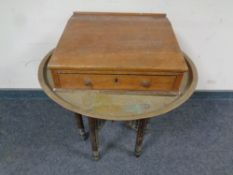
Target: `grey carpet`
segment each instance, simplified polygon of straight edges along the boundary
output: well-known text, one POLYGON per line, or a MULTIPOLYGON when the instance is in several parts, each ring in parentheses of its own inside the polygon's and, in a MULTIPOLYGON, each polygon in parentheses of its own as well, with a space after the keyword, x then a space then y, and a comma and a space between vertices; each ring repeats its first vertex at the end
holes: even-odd
POLYGON ((135 158, 133 153, 135 140, 135 132, 127 128, 123 122, 107 122, 99 133, 101 158, 98 162, 91 159, 90 145, 89 140, 83 141, 79 138, 77 127, 72 113, 64 109, 48 99, 31 99, 4 99, 0 100, 0 175, 27 175, 31 174, 36 175, 84 175, 88 174, 103 175, 127 174, 142 175, 152 174, 161 175, 233 175, 233 99, 192 99, 187 102, 177 109, 165 115, 154 118, 150 121, 149 130, 145 137, 142 154, 140 158, 135 158))

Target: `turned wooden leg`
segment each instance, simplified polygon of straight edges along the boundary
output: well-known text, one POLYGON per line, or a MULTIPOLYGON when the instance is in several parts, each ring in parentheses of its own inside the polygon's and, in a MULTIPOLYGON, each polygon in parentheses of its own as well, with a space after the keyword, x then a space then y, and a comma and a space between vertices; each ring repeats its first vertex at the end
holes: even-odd
POLYGON ((148 121, 148 119, 140 119, 142 120, 138 120, 138 127, 136 140, 135 149, 135 156, 138 157, 141 155, 142 146, 145 129, 148 121))
POLYGON ((83 140, 86 140, 88 138, 88 134, 89 133, 85 132, 84 124, 83 123, 83 119, 81 114, 75 113, 75 115, 77 123, 79 130, 80 135, 83 140))
POLYGON ((90 138, 91 142, 92 150, 92 155, 95 160, 98 160, 99 158, 98 142, 98 121, 97 119, 88 117, 89 125, 90 138))

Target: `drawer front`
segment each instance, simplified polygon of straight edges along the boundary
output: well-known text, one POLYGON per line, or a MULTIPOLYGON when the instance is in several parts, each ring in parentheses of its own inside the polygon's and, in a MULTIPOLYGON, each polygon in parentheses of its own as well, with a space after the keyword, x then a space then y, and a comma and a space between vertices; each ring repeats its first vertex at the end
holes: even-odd
POLYGON ((58 73, 56 78, 55 85, 56 88, 73 89, 85 89, 108 90, 148 90, 169 91, 177 91, 177 79, 179 79, 177 75, 114 75, 92 74, 88 74, 58 73))

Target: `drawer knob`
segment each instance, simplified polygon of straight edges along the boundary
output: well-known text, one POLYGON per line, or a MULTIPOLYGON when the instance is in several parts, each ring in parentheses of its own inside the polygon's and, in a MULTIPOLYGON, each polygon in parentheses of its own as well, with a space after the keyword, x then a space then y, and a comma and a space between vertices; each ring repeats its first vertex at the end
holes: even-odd
POLYGON ((88 87, 92 86, 92 84, 91 80, 87 79, 85 79, 84 82, 85 86, 90 86, 88 87))
POLYGON ((118 80, 117 76, 114 80, 115 84, 116 82, 117 84, 118 80))
POLYGON ((143 80, 141 83, 142 86, 147 88, 150 87, 151 83, 147 80, 143 80))

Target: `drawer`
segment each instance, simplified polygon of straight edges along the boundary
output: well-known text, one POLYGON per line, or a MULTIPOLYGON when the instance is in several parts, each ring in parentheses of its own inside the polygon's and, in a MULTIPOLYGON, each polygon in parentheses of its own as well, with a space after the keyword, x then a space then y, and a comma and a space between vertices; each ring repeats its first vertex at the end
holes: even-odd
POLYGON ((89 74, 67 73, 56 73, 58 74, 53 74, 55 80, 55 88, 70 89, 84 89, 107 90, 144 90, 148 91, 148 90, 152 91, 156 90, 157 91, 177 91, 180 83, 180 77, 177 75, 128 75, 96 74, 89 74))

